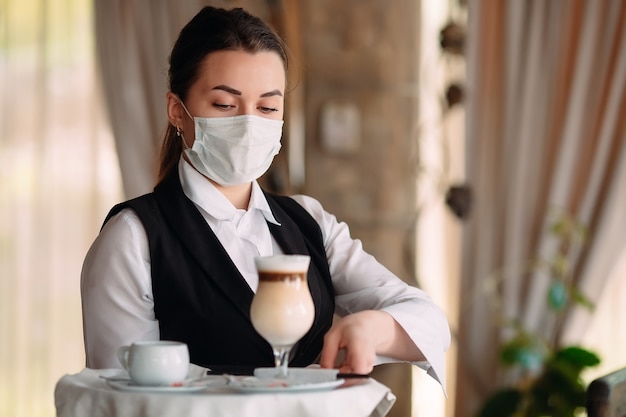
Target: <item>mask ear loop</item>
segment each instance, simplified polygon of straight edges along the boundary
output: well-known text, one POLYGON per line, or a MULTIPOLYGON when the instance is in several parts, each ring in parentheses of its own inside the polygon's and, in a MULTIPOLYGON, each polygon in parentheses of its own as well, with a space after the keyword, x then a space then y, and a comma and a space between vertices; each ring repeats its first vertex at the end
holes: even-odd
POLYGON ((186 107, 183 102, 178 95, 175 96, 178 98, 179 102, 184 110, 191 119, 193 122, 194 120, 194 118, 190 113, 186 107))
MULTIPOLYGON (((176 129, 176 135, 182 139, 184 149, 190 149, 190 148, 187 144, 183 134, 183 132, 179 126, 177 124, 176 129)), ((186 107, 183 102, 177 94, 176 96, 177 98, 182 107, 186 113, 191 119, 193 122, 194 120, 195 119, 191 115, 186 107)))

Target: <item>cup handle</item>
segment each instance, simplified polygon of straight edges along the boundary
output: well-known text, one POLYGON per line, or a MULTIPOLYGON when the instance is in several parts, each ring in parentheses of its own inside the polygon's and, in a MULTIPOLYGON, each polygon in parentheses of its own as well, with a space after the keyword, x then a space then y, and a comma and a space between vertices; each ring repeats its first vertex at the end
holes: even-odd
POLYGON ((128 355, 130 348, 130 346, 122 346, 118 348, 117 352, 117 356, 119 361, 125 370, 128 371, 128 355))

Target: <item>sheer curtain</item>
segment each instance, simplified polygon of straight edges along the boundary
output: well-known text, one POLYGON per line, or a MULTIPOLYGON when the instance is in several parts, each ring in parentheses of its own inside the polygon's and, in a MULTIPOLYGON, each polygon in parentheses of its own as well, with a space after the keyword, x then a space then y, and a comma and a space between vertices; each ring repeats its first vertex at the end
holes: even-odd
POLYGON ((95 0, 95 20, 98 62, 102 75, 108 113, 114 135, 123 182, 125 197, 130 198, 152 191, 156 181, 158 152, 167 120, 165 109, 165 97, 167 90, 167 75, 169 54, 181 28, 208 1, 190 0, 175 2, 168 0, 95 0))
POLYGON ((94 63, 92 9, 90 0, 4 0, 0 5, 0 415, 15 417, 54 416, 53 392, 55 383, 63 374, 78 372, 84 365, 79 283, 82 260, 108 208, 121 197, 120 177, 111 135, 106 121, 94 63))
POLYGON ((609 279, 619 279, 614 272, 626 248, 626 219, 624 215, 626 179, 626 3, 620 0, 551 2, 539 0, 517 1, 469 1, 469 23, 467 129, 467 176, 474 189, 475 205, 464 235, 459 335, 457 416, 472 415, 485 397, 501 380, 496 365, 502 334, 492 323, 489 296, 485 290, 486 280, 494 270, 504 267, 510 272, 499 285, 497 295, 506 317, 519 318, 526 328, 566 342, 580 342, 593 316, 577 311, 569 315, 562 326, 550 319, 547 313, 546 294, 551 277, 545 273, 521 274, 529 259, 550 258, 559 248, 559 242, 547 233, 553 208, 571 213, 591 230, 586 250, 569 253, 568 260, 574 268, 576 282, 591 299, 598 302, 609 279))

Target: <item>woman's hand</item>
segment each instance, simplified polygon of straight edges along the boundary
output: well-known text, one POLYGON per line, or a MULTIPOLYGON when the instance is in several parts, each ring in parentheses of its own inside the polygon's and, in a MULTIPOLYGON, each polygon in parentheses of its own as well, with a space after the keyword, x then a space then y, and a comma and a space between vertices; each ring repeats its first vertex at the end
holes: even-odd
POLYGON ((418 360, 422 358, 421 352, 391 315, 383 311, 367 310, 349 315, 335 322, 324 338, 324 344, 321 355, 320 365, 324 368, 335 368, 337 357, 340 350, 345 350, 345 356, 342 362, 338 364, 340 372, 345 372, 366 374, 372 371, 377 354, 393 357, 402 360, 418 360))

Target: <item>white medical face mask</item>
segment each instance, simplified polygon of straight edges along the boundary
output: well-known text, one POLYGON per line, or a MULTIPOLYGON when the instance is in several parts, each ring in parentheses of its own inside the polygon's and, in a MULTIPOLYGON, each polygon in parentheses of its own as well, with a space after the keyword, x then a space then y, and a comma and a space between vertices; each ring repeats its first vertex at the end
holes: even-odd
POLYGON ((195 140, 191 148, 187 147, 184 151, 190 163, 201 173, 222 186, 229 186, 247 183, 256 180, 268 170, 275 155, 280 151, 283 121, 269 119, 252 115, 248 115, 214 118, 191 117, 194 121, 195 127, 195 140))

